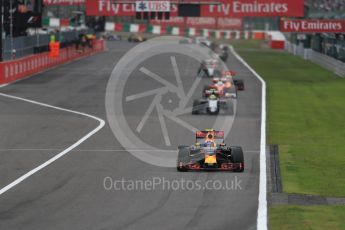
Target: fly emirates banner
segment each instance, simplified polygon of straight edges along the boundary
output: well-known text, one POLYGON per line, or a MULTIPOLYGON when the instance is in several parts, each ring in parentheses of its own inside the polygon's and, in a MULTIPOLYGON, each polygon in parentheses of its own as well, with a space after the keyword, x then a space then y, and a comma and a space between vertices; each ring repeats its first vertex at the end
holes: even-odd
MULTIPOLYGON (((276 16, 291 17, 302 17, 304 14, 304 0, 220 0, 221 4, 217 5, 201 5, 201 17, 251 17, 249 16, 258 17, 276 16)), ((135 16, 135 0, 133 0, 133 4, 129 3, 121 4, 114 4, 114 1, 110 0, 86 0, 87 15, 94 16, 135 16)), ((178 16, 178 8, 176 4, 171 4, 171 16, 178 16)), ((189 0, 185 0, 184 3, 188 3, 189 0)))

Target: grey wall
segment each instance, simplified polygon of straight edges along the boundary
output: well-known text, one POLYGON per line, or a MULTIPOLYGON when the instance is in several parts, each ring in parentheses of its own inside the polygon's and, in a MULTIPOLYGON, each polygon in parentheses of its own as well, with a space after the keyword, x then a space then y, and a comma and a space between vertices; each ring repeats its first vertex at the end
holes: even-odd
POLYGON ((295 55, 300 56, 305 59, 317 64, 333 72, 339 76, 341 77, 345 77, 345 66, 344 62, 342 62, 336 59, 321 53, 315 51, 309 48, 308 49, 304 48, 302 44, 298 45, 291 43, 287 41, 285 49, 289 52, 295 55))

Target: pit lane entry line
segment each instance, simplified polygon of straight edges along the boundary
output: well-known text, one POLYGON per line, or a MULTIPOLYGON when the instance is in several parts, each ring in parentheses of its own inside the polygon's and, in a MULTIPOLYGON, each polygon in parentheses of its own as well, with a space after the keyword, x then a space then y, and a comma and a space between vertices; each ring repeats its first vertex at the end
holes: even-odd
POLYGON ((6 94, 0 93, 0 96, 16 100, 18 100, 26 102, 45 107, 54 109, 79 115, 93 119, 99 122, 99 125, 72 145, 67 148, 58 154, 48 160, 42 164, 23 175, 17 179, 6 186, 0 189, 0 195, 4 194, 6 192, 14 187, 28 178, 54 162, 65 155, 73 150, 99 131, 104 127, 105 123, 105 121, 97 117, 84 113, 55 106, 23 98, 6 94))
POLYGON ((257 230, 268 230, 267 223, 267 190, 266 155, 266 83, 262 77, 238 54, 231 45, 230 49, 234 56, 262 83, 261 116, 261 128, 260 151, 260 168, 259 189, 258 204, 257 225, 257 230))

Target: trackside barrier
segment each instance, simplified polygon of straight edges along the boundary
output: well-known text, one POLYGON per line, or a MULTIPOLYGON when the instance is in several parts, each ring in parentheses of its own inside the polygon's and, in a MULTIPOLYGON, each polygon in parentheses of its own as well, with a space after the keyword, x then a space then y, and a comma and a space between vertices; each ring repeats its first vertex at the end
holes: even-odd
POLYGON ((48 52, 46 53, 37 54, 14 60, 2 62, 0 64, 0 85, 10 83, 31 75, 65 63, 79 58, 89 56, 96 53, 101 52, 105 50, 105 41, 101 40, 95 40, 93 44, 93 48, 85 48, 83 52, 78 52, 74 47, 70 47, 61 49, 59 57, 53 58, 50 57, 48 52))
POLYGON ((253 39, 258 40, 264 40, 265 38, 266 31, 250 30, 221 30, 207 29, 192 27, 167 26, 159 25, 134 24, 132 23, 122 23, 106 22, 105 27, 106 32, 120 32, 141 33, 145 33, 159 35, 189 36, 201 36, 220 39, 240 39, 249 40, 253 39))
POLYGON ((282 32, 278 31, 267 31, 265 34, 265 38, 268 42, 269 47, 272 49, 279 49, 283 50, 285 48, 286 38, 282 32))
POLYGON ((314 63, 319 65, 333 72, 337 75, 341 77, 345 77, 345 64, 339 60, 336 59, 308 48, 304 48, 302 44, 297 45, 290 42, 286 42, 285 49, 287 51, 297 56, 299 56, 314 63))

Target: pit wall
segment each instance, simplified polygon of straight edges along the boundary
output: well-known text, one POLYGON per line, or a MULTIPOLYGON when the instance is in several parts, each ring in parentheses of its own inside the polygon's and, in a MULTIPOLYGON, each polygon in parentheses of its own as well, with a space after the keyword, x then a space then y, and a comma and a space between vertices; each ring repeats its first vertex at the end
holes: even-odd
POLYGON ((2 62, 0 62, 0 85, 8 84, 26 77, 49 69, 74 60, 92 55, 101 52, 105 50, 105 41, 101 40, 95 40, 93 44, 93 48, 85 48, 83 52, 77 51, 75 47, 69 47, 61 49, 59 57, 55 58, 51 58, 48 52, 44 53, 31 55, 18 59, 2 62))

